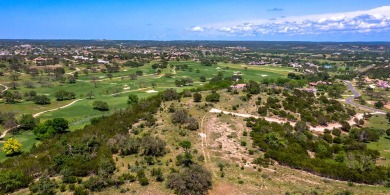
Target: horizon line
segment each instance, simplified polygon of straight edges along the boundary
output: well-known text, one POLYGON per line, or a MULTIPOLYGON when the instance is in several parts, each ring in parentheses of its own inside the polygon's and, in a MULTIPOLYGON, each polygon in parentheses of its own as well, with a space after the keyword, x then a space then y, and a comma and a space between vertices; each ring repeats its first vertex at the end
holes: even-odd
POLYGON ((0 38, 0 41, 17 41, 21 40, 38 41, 144 41, 165 42, 174 42, 181 41, 202 42, 218 42, 216 41, 225 42, 298 42, 319 43, 390 43, 390 41, 313 41, 295 40, 291 41, 285 40, 279 40, 281 41, 275 40, 227 40, 219 39, 221 40, 216 39, 214 40, 186 39, 181 40, 177 39, 168 40, 156 39, 76 39, 63 39, 59 38, 54 39, 48 38, 49 39, 42 38, 36 39, 24 38, 20 38, 4 39, 0 38))

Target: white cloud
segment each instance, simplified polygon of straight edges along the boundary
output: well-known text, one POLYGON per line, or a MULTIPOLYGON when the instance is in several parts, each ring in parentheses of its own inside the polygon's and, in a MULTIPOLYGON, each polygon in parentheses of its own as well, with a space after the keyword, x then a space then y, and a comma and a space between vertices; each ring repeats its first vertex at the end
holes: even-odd
MULTIPOLYGON (((338 13, 314 15, 295 16, 291 17, 277 18, 276 20, 262 19, 258 19, 250 21, 242 22, 214 24, 210 25, 212 27, 207 31, 214 31, 230 35, 249 36, 272 34, 288 34, 292 35, 297 34, 301 35, 308 34, 344 33, 365 33, 374 31, 379 32, 387 30, 390 30, 390 6, 385 6, 373 9, 361 11, 338 13)), ((201 32, 205 30, 198 26, 191 28, 191 30, 201 32)))
POLYGON ((204 30, 205 29, 199 26, 195 26, 190 29, 188 30, 190 31, 199 32, 203 32, 204 30))

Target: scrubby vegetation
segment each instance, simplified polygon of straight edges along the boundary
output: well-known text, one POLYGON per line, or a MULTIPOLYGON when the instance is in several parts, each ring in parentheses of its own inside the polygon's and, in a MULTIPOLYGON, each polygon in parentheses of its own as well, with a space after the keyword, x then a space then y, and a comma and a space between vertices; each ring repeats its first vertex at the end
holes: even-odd
POLYGON ((373 129, 353 129, 347 135, 333 136, 329 132, 317 138, 311 131, 295 129, 290 124, 283 124, 271 123, 261 119, 251 118, 247 120, 247 126, 252 128, 251 135, 254 144, 265 152, 265 158, 276 159, 279 163, 296 168, 301 169, 327 177, 342 180, 346 180, 356 182, 362 182, 372 184, 380 184, 388 179, 390 171, 388 167, 375 166, 375 162, 379 155, 378 151, 367 149, 366 142, 377 141, 383 132, 373 129), (309 152, 315 153, 314 157, 309 156, 309 152))

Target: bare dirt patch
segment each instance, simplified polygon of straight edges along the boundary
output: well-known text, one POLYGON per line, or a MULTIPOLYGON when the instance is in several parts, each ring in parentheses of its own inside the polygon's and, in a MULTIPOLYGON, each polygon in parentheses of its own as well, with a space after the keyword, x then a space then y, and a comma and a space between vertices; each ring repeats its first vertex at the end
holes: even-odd
POLYGON ((246 147, 241 145, 242 136, 245 129, 243 122, 238 119, 239 118, 229 117, 229 123, 223 122, 222 123, 221 118, 216 117, 215 115, 211 115, 204 126, 208 129, 208 134, 214 136, 210 136, 208 140, 209 142, 210 150, 214 152, 218 152, 221 154, 221 158, 227 161, 237 163, 241 166, 249 167, 254 166, 250 163, 254 160, 248 153, 246 147))

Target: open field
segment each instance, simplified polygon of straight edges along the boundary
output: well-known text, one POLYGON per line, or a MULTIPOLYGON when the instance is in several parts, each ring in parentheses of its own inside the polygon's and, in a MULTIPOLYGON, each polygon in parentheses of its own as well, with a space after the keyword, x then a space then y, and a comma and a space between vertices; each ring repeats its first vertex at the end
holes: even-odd
MULTIPOLYGON (((80 71, 76 84, 60 84, 56 81, 52 81, 52 87, 45 87, 25 88, 24 82, 29 81, 38 82, 26 74, 21 74, 20 78, 18 91, 22 94, 32 90, 36 91, 38 95, 47 95, 51 100, 51 104, 47 105, 37 105, 30 101, 24 101, 14 104, 6 104, 0 101, 0 110, 11 111, 18 117, 26 113, 33 114, 61 107, 69 104, 75 100, 55 101, 55 93, 60 90, 64 90, 76 93, 76 99, 81 99, 68 107, 41 114, 39 118, 41 122, 51 119, 60 117, 69 121, 69 125, 71 130, 83 128, 93 118, 105 115, 109 115, 119 109, 123 109, 127 108, 127 98, 130 93, 135 94, 140 98, 146 98, 156 93, 147 93, 148 90, 163 91, 168 88, 174 88, 179 92, 185 89, 197 87, 203 85, 199 80, 199 76, 205 76, 208 80, 215 76, 221 71, 226 76, 231 76, 235 72, 241 72, 243 79, 260 81, 264 78, 276 78, 285 77, 293 69, 289 68, 263 66, 259 67, 252 66, 245 70, 245 65, 220 63, 213 66, 204 66, 197 62, 190 61, 186 62, 181 62, 173 61, 169 64, 174 65, 187 64, 192 70, 181 71, 179 70, 174 71, 169 67, 164 69, 160 75, 155 75, 151 66, 155 61, 138 68, 123 68, 118 72, 113 74, 111 79, 104 73, 90 73, 86 75, 80 71), (94 110, 92 104, 96 100, 104 101, 108 103, 110 110, 105 112, 94 110), (194 82, 193 86, 175 87, 175 80, 181 78, 192 78, 194 82), (138 76, 136 80, 131 80, 128 75, 138 70, 143 71, 143 76, 138 76), (94 99, 86 99, 86 94, 90 92, 94 93, 94 99), (91 81, 92 76, 97 77, 96 86, 91 81), (165 73, 172 73, 172 78, 165 77, 165 73), (152 83, 156 86, 153 88, 152 83)), ((16 138, 26 139, 23 149, 27 150, 31 147, 34 140, 30 134, 23 134, 16 138)), ((10 82, 9 76, 0 77, 0 83, 6 84, 10 82)), ((66 72, 72 72, 75 70, 69 70, 66 72)), ((0 160, 5 158, 0 156, 0 160)), ((15 90, 9 89, 11 92, 15 90)))
MULTIPOLYGON (((117 109, 126 108, 126 98, 129 93, 133 93, 141 97, 147 97, 154 93, 145 93, 149 90, 163 91, 167 88, 176 88, 174 83, 175 79, 190 77, 194 80, 193 86, 177 88, 178 91, 187 88, 197 87, 203 85, 199 80, 199 76, 204 76, 209 79, 216 75, 220 71, 224 72, 224 76, 228 76, 233 74, 233 72, 240 71, 244 80, 260 80, 265 77, 270 78, 277 78, 282 77, 292 70, 290 68, 266 67, 250 67, 245 71, 242 65, 226 64, 218 64, 218 66, 206 67, 197 62, 172 62, 173 65, 182 64, 186 64, 194 69, 192 72, 188 71, 176 71, 172 78, 162 76, 166 73, 171 73, 170 68, 164 69, 160 75, 155 75, 150 63, 140 68, 125 68, 117 73, 113 73, 113 79, 106 78, 106 74, 100 73, 90 73, 87 75, 79 74, 78 81, 74 84, 66 84, 60 85, 54 81, 52 87, 38 87, 30 89, 23 86, 24 82, 30 80, 27 75, 22 75, 20 83, 21 85, 18 91, 22 93, 34 90, 39 95, 43 94, 49 96, 52 104, 40 106, 28 101, 24 101, 20 103, 12 104, 8 104, 0 103, 1 110, 12 111, 19 116, 25 113, 29 113, 33 114, 65 105, 72 101, 56 101, 54 95, 56 91, 65 90, 76 93, 77 98, 84 98, 88 92, 92 92, 95 96, 95 100, 105 100, 113 110, 117 109), (142 70, 145 75, 137 77, 137 80, 130 80, 128 75, 138 70, 142 70), (90 78, 92 76, 101 77, 97 80, 95 88, 90 78), (116 98, 113 94, 117 92, 121 93, 116 98), (153 90, 152 83, 157 84, 153 90), (222 70, 223 67, 228 67, 230 69, 222 70), (200 69, 200 73, 195 72, 196 69, 200 69)), ((91 105, 93 101, 81 101, 73 105, 66 109, 55 111, 42 115, 42 119, 48 119, 68 115, 70 119, 81 119, 87 115, 99 115, 100 112, 93 110, 91 105), (63 111, 69 113, 64 115, 63 111)))
MULTIPOLYGON (((381 137, 379 141, 375 142, 372 142, 367 145, 370 149, 378 150, 380 153, 381 157, 377 162, 378 164, 386 166, 390 166, 390 137, 385 134, 381 137)), ((370 118, 369 123, 366 125, 369 127, 376 128, 384 131, 385 130, 390 128, 390 125, 384 115, 374 115, 374 116, 370 118)))
MULTIPOLYGON (((18 140, 19 140, 22 145, 22 151, 25 152, 29 151, 34 144, 38 142, 35 138, 35 136, 32 131, 24 131, 19 134, 13 135, 8 134, 4 139, 5 140, 10 139, 8 138, 12 137, 18 140)), ((0 156, 0 162, 6 159, 7 158, 4 152, 1 149, 0 156)), ((4 144, 4 142, 0 142, 0 148, 2 148, 4 144)))

